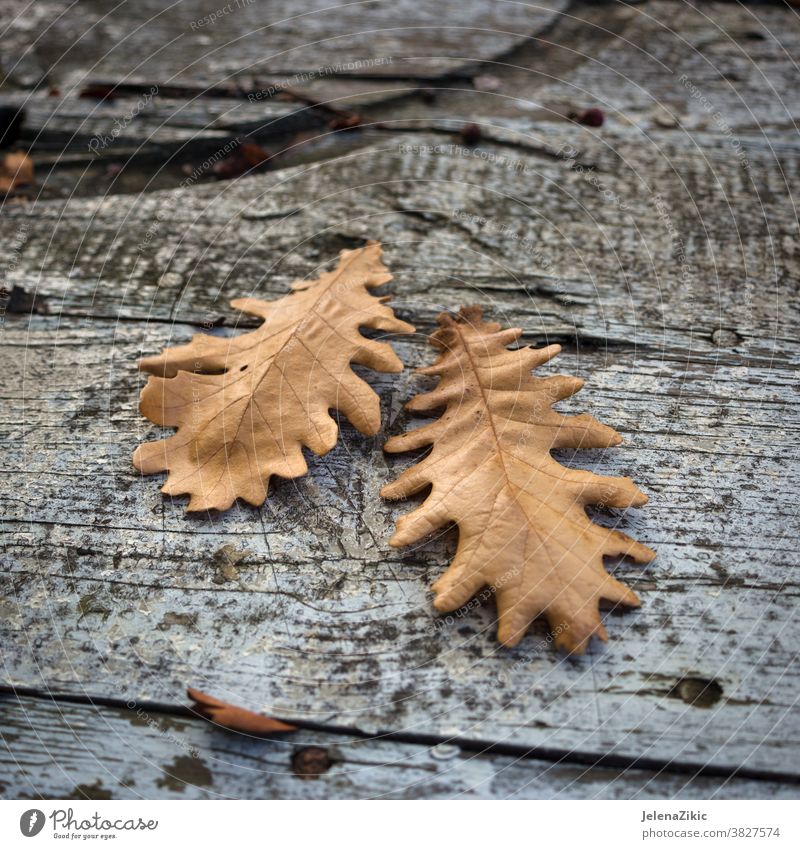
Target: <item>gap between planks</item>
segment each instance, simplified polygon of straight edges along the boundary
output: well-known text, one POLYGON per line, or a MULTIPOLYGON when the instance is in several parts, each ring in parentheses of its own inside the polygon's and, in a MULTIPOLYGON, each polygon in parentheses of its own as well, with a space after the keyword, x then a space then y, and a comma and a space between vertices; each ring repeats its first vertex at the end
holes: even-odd
MULTIPOLYGON (((483 754, 496 754, 560 764, 574 764, 593 767, 608 767, 623 770, 644 770, 660 773, 729 779, 744 779, 800 785, 800 773, 767 771, 739 766, 713 765, 689 761, 679 762, 647 757, 630 757, 540 746, 530 747, 471 738, 451 737, 440 735, 387 731, 371 734, 356 727, 296 720, 289 716, 280 718, 304 730, 374 741, 388 741, 433 747, 442 744, 456 745, 463 750, 483 754)), ((97 697, 47 692, 34 688, 0 684, 0 696, 9 695, 17 699, 28 698, 51 702, 130 710, 130 701, 109 697, 97 697)), ((198 719, 198 714, 185 705, 147 701, 137 701, 135 706, 148 712, 198 719)))

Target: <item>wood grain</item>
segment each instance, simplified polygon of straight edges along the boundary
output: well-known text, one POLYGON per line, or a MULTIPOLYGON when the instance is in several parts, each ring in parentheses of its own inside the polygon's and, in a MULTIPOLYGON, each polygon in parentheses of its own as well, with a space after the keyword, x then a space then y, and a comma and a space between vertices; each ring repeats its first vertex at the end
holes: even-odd
POLYGON ((584 766, 461 749, 454 744, 418 745, 313 731, 261 740, 225 731, 187 715, 164 714, 148 705, 115 708, 23 699, 19 702, 0 700, 0 773, 3 777, 0 794, 33 799, 218 799, 222 798, 305 799, 345 798, 352 799, 555 799, 586 798, 701 799, 794 798, 796 789, 777 782, 711 778, 683 774, 584 766))
POLYGON ((216 84, 246 75, 272 79, 334 67, 339 75, 435 78, 496 56, 547 26, 567 4, 564 0, 538 0, 537 4, 521 5, 493 0, 465 0, 459 4, 457 18, 412 0, 398 0, 332 5, 326 0, 285 0, 279 4, 254 2, 212 8, 199 0, 184 0, 178 6, 147 0, 134 7, 125 3, 111 11, 104 3, 88 2, 76 11, 53 1, 32 16, 22 16, 14 3, 0 5, 0 21, 15 46, 7 61, 16 82, 31 85, 44 76, 70 87, 99 78, 123 81, 150 76, 163 83, 184 82, 216 84))

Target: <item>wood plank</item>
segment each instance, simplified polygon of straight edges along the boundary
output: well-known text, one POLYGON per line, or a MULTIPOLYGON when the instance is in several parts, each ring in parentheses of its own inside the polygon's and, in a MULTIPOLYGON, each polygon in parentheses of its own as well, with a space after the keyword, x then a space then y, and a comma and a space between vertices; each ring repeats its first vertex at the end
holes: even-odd
POLYGON ((736 141, 739 133, 750 133, 769 142, 777 128, 792 133, 800 108, 800 95, 794 82, 797 72, 790 57, 796 56, 800 40, 800 21, 795 11, 780 3, 750 3, 710 2, 695 7, 674 0, 655 0, 629 13, 621 41, 609 42, 604 49, 591 53, 567 75, 553 74, 538 93, 543 98, 574 98, 576 92, 590 92, 598 105, 607 110, 610 119, 631 124, 647 134, 654 128, 674 128, 690 132, 702 147, 705 133, 715 134, 727 141, 730 158, 737 159, 736 141))
POLYGON ((776 132, 795 136, 800 104, 793 58, 800 49, 800 18, 782 2, 708 2, 694 6, 675 0, 649 0, 644 4, 574 2, 568 14, 560 15, 541 38, 523 40, 503 59, 484 68, 495 79, 490 91, 455 85, 423 109, 417 101, 389 109, 385 117, 396 119, 447 117, 476 121, 487 129, 510 119, 537 126, 544 113, 579 115, 586 107, 597 106, 604 112, 604 126, 589 131, 602 139, 610 129, 626 127, 635 131, 644 145, 661 146, 661 131, 692 137, 699 151, 712 138, 724 140, 729 158, 740 158, 739 146, 757 138, 779 150, 784 140, 776 132))
POLYGON ((45 92, 17 93, 4 97, 4 103, 26 109, 24 140, 32 144, 37 158, 46 151, 55 151, 63 156, 82 154, 89 163, 99 157, 125 160, 136 154, 163 157, 165 150, 192 150, 191 142, 202 142, 210 151, 241 133, 259 133, 265 136, 288 132, 320 123, 319 117, 311 115, 305 105, 273 99, 258 104, 249 101, 198 96, 182 99, 160 96, 157 86, 143 87, 140 94, 127 94, 107 100, 60 96, 52 97, 45 92))
MULTIPOLYGON (((6 525, 1 637, 7 683, 49 691, 179 704, 186 684, 196 684, 254 709, 370 733, 385 731, 508 745, 518 753, 650 759, 672 770, 712 763, 717 770, 797 778, 797 516, 791 497, 799 485, 797 384, 800 260, 796 212, 788 198, 798 178, 797 90, 786 81, 798 23, 776 8, 713 4, 714 16, 688 9, 675 16, 680 38, 663 27, 681 4, 654 1, 644 11, 611 8, 608 34, 569 42, 564 18, 556 24, 563 47, 527 54, 519 43, 516 70, 537 78, 532 91, 498 68, 504 84, 534 100, 503 109, 476 92, 445 95, 420 117, 419 103, 374 116, 384 123, 358 137, 369 144, 344 156, 245 180, 146 194, 8 206, 0 223, 8 285, 18 287, 2 331, 10 367, 2 371, 4 466, 0 498, 6 525), (612 643, 570 661, 551 652, 542 626, 511 652, 496 647, 491 602, 449 621, 433 617, 427 590, 455 549, 452 532, 409 552, 387 549, 393 519, 407 508, 382 504, 376 493, 409 459, 383 457, 382 440, 408 425, 401 405, 423 384, 411 375, 368 377, 382 397, 385 427, 376 440, 364 440, 345 424, 340 445, 299 481, 279 483, 262 511, 239 507, 222 516, 185 518, 182 500, 163 499, 156 479, 139 479, 128 462, 135 444, 159 434, 137 415, 135 359, 225 319, 220 335, 244 326, 226 305, 234 295, 280 295, 293 278, 313 275, 340 250, 370 237, 383 239, 399 313, 427 334, 440 310, 475 301, 500 320, 527 328, 526 342, 564 341, 566 349, 552 369, 587 377, 587 390, 563 408, 590 411, 624 433, 624 447, 564 459, 604 473, 632 475, 652 497, 645 509, 599 517, 658 549, 659 559, 645 570, 621 563, 616 571, 643 596, 643 610, 607 618, 612 643), (564 106, 592 97, 609 112, 601 130, 564 123, 564 106), (479 144, 469 147, 457 134, 466 119, 484 125, 479 144), (228 547, 245 554, 232 581, 222 571, 228 547), (598 62, 558 52, 599 44, 598 62), (707 56, 740 80, 712 75, 707 56)), ((396 343, 410 367, 431 361, 421 335, 396 343)))
POLYGON ((398 278, 399 307, 419 312, 419 329, 430 330, 438 309, 471 300, 488 304, 540 338, 581 338, 590 344, 644 346, 680 357, 688 351, 714 361, 766 363, 797 352, 795 328, 800 321, 796 292, 800 266, 796 240, 796 217, 781 199, 799 171, 797 142, 776 154, 756 144, 749 153, 759 180, 749 179, 718 143, 698 153, 692 143, 664 133, 659 150, 644 149, 630 133, 594 142, 584 131, 553 124, 515 138, 553 150, 571 144, 596 170, 580 173, 569 161, 490 141, 473 152, 447 136, 409 133, 335 159, 246 180, 189 187, 174 192, 18 206, 9 210, 0 231, 13 244, 22 243, 7 280, 45 299, 50 310, 64 315, 154 319, 196 324, 231 316, 227 300, 246 291, 269 297, 284 292, 291 279, 314 272, 314 262, 327 263, 340 249, 377 236, 386 244, 387 260, 398 278), (418 304, 434 291, 435 303, 418 304), (607 191, 626 205, 608 201, 607 191), (765 204, 764 190, 776 199, 765 204))
MULTIPOLYGON (((744 382, 737 366, 715 366, 665 360, 661 355, 564 354, 558 369, 591 377, 589 390, 570 403, 620 427, 628 446, 581 456, 578 464, 606 474, 633 474, 653 499, 646 509, 600 517, 659 550, 659 561, 646 570, 623 563, 617 572, 643 596, 643 610, 610 618, 611 645, 570 661, 553 652, 539 627, 516 650, 500 650, 494 641, 493 604, 444 621, 435 619, 425 589, 453 555, 452 533, 411 551, 390 551, 386 544, 393 519, 405 509, 381 503, 377 491, 407 460, 383 458, 381 437, 366 441, 345 424, 341 443, 302 480, 280 483, 262 511, 240 507, 220 516, 187 518, 180 499, 163 499, 156 478, 139 478, 128 461, 137 442, 157 435, 135 412, 139 378, 131 367, 139 350, 163 332, 163 323, 76 321, 59 328, 56 319, 37 316, 28 327, 6 327, 6 343, 17 343, 25 369, 3 375, 11 416, 6 422, 2 511, 10 523, 5 541, 3 642, 7 680, 18 685, 172 703, 190 682, 260 710, 373 731, 400 730, 577 750, 781 771, 793 769, 786 743, 797 736, 795 661, 796 553, 792 544, 797 518, 777 487, 796 488, 797 466, 784 463, 796 447, 797 411, 790 372, 750 366, 744 382), (218 583, 226 544, 248 553, 234 582, 218 583), (713 679, 711 706, 694 698, 701 679, 713 679), (770 426, 780 409, 782 428, 770 426)), ((420 380, 407 372, 398 379, 370 379, 382 396, 387 433, 402 430, 406 419, 398 410, 420 380)), ((396 345, 410 366, 430 360, 421 338, 396 345)))
POLYGON ((6 61, 16 83, 29 88, 43 79, 71 89, 93 78, 123 80, 141 75, 144 69, 157 81, 167 83, 185 81, 218 84, 245 74, 275 80, 332 68, 341 75, 434 78, 500 55, 526 37, 543 30, 568 3, 564 0, 544 0, 526 5, 491 0, 466 0, 459 4, 457 21, 444 18, 439 9, 411 0, 400 0, 342 5, 334 8, 325 0, 289 0, 232 4, 229 12, 209 18, 216 11, 200 0, 187 0, 166 7, 158 0, 143 0, 135 9, 121 6, 112 11, 100 2, 83 2, 78 10, 51 3, 23 20, 13 2, 0 4, 0 22, 14 47, 6 61))
POLYGON ((6 798, 131 799, 149 798, 172 799, 264 798, 268 799, 379 798, 410 799, 724 799, 797 798, 797 788, 774 782, 659 773, 643 770, 619 770, 468 751, 451 744, 429 746, 308 731, 261 740, 225 731, 192 716, 164 714, 146 705, 116 708, 8 698, 0 700, 0 795, 6 798))

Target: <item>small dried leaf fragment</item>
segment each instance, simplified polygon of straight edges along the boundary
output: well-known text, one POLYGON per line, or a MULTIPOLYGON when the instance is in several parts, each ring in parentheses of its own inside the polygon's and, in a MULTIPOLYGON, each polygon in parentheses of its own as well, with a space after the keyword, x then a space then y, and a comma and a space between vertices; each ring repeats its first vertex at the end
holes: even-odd
POLYGON ((629 556, 642 564, 650 561, 656 553, 622 533, 593 524, 585 512, 586 505, 642 506, 648 499, 628 478, 610 478, 564 467, 549 454, 553 448, 604 448, 621 443, 618 433, 587 415, 562 416, 551 405, 578 392, 584 382, 569 376, 536 377, 530 372, 556 355, 561 347, 507 349, 523 332, 484 321, 479 307, 463 308, 457 319, 443 313, 430 342, 441 352, 435 363, 419 372, 441 378, 434 391, 416 396, 406 405, 409 410, 425 414, 444 407, 441 419, 386 441, 385 451, 401 452, 433 445, 430 454, 380 491, 386 499, 405 498, 433 485, 422 506, 399 520, 391 546, 408 545, 452 522, 458 526, 459 542, 453 563, 433 586, 435 608, 442 612, 457 610, 486 585, 494 589, 498 607, 498 640, 511 647, 519 642, 534 619, 545 615, 558 645, 572 653, 584 653, 592 635, 608 639, 597 608, 601 599, 638 607, 638 596, 606 572, 603 556, 629 556))
POLYGON ((21 186, 28 185, 34 181, 33 159, 23 152, 10 152, 3 155, 0 161, 0 193, 8 193, 21 186))
POLYGON ((373 241, 363 248, 342 251, 336 268, 315 280, 294 282, 291 293, 271 303, 247 297, 232 301, 233 307, 265 320, 255 331, 227 338, 198 333, 189 344, 167 349, 159 356, 142 360, 139 368, 153 375, 141 393, 140 412, 154 423, 178 428, 176 435, 138 446, 133 463, 142 473, 170 472, 162 491, 169 495, 190 495, 187 510, 228 509, 238 497, 256 506, 264 503, 271 475, 294 478, 307 473, 303 445, 321 457, 335 446, 339 430, 328 410, 338 408, 363 435, 375 435, 381 426, 378 394, 350 368, 354 362, 382 372, 402 372, 403 365, 389 344, 363 337, 359 326, 395 334, 412 332, 414 327, 396 318, 387 301, 368 292, 393 278, 381 261, 381 245, 373 241))
POLYGON ((193 702, 191 709, 208 720, 231 730, 247 734, 258 735, 280 732, 292 732, 297 730, 296 726, 285 723, 279 720, 238 707, 217 699, 193 688, 187 688, 187 695, 193 702))

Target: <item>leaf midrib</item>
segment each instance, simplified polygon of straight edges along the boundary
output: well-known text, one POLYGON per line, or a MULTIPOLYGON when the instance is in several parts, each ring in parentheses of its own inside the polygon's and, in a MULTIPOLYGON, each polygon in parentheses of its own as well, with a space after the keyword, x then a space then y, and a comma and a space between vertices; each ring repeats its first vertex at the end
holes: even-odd
MULTIPOLYGON (((249 408, 259 388, 273 367, 288 344, 299 334, 301 330, 317 313, 317 307, 322 299, 333 287, 339 280, 346 269, 350 267, 351 263, 364 256, 363 252, 359 251, 350 257, 336 269, 334 276, 328 284, 322 290, 309 309, 307 314, 299 322, 272 357, 250 393, 251 398, 245 406, 245 410, 249 408)), ((243 412, 232 440, 234 444, 238 439, 239 433, 246 414, 243 412)), ((306 409, 290 381, 287 381, 301 405, 306 409)), ((285 378, 285 373, 282 369, 281 373, 285 378)), ((285 297, 292 297, 291 293, 285 297)), ((319 435, 319 430, 315 427, 319 435)))
MULTIPOLYGON (((455 327, 480 391, 482 400, 497 449, 506 483, 508 487, 518 493, 525 493, 525 491, 511 480, 506 466, 505 455, 500 441, 487 395, 479 376, 476 364, 471 352, 468 341, 463 333, 460 325, 456 322, 455 327)), ((527 527, 534 532, 539 541, 539 547, 547 556, 551 569, 555 569, 555 565, 541 535, 532 521, 528 520, 527 527)), ((527 565, 523 563, 523 567, 515 583, 517 588, 522 581, 527 565)), ((520 499, 516 497, 514 501, 520 505, 520 499)))

